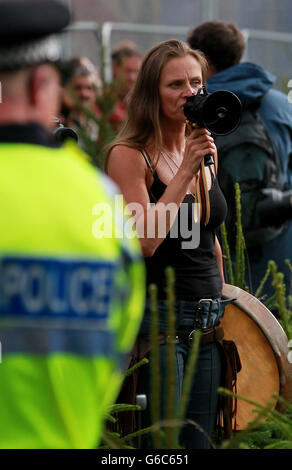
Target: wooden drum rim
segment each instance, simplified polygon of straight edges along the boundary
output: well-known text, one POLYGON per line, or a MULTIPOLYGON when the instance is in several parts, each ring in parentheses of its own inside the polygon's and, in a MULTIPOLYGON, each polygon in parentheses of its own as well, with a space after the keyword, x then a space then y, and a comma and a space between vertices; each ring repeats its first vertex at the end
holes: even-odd
MULTIPOLYGON (((224 284, 223 289, 222 296, 224 299, 229 298, 237 298, 232 303, 237 306, 252 319, 261 330, 272 348, 278 367, 280 382, 280 396, 289 402, 292 402, 292 364, 288 360, 288 355, 289 351, 288 344, 288 339, 282 327, 279 322, 268 308, 254 296, 240 288, 229 284, 224 284)), ((279 403, 275 407, 280 410, 283 409, 279 403)))

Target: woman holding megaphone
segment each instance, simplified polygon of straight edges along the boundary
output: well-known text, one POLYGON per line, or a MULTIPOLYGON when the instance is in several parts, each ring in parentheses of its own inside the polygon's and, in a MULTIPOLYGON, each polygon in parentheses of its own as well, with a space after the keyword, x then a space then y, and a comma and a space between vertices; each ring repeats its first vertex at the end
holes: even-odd
MULTIPOLYGON (((205 85, 207 63, 201 52, 192 50, 182 41, 170 40, 161 43, 152 48, 145 57, 129 101, 128 116, 117 138, 110 146, 106 162, 106 171, 119 186, 129 207, 134 210, 136 227, 145 259, 148 285, 153 283, 158 286, 161 371, 161 402, 166 404, 166 379, 165 375, 167 355, 165 288, 165 267, 172 266, 175 272, 176 356, 176 405, 180 398, 185 367, 191 347, 194 331, 198 330, 202 332, 198 361, 187 410, 186 418, 197 423, 202 429, 190 424, 185 425, 180 436, 182 445, 187 448, 210 448, 210 436, 215 424, 217 408, 217 391, 221 376, 221 353, 218 341, 224 336, 219 325, 227 302, 221 299, 223 279, 222 254, 215 232, 226 216, 227 205, 216 178, 217 160, 216 148, 210 131, 203 127, 192 128, 186 120, 185 107, 187 100, 205 85), (205 168, 204 155, 212 155, 215 163, 205 168)), ((140 367, 137 393, 149 395, 149 366, 140 367)), ((148 300, 139 338, 145 342, 149 336, 150 314, 148 300)), ((142 428, 150 424, 149 405, 142 413, 142 428)), ((150 437, 144 437, 143 446, 151 447, 150 437)))

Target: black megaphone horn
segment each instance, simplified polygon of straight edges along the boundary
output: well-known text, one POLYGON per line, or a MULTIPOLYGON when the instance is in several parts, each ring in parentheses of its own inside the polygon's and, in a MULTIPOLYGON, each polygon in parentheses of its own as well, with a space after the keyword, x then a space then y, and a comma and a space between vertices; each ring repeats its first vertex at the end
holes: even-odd
MULTIPOLYGON (((204 86, 199 89, 197 94, 188 98, 184 107, 184 113, 188 121, 195 124, 199 127, 207 128, 212 134, 219 135, 226 135, 234 131, 240 123, 242 106, 238 96, 231 92, 226 90, 219 90, 209 94, 204 86)), ((210 165, 214 163, 213 156, 207 154, 204 158, 205 165, 210 165)))

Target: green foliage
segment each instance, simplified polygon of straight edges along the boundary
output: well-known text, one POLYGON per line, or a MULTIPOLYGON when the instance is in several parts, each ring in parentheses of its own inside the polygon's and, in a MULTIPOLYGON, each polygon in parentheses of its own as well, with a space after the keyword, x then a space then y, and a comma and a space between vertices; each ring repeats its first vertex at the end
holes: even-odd
MULTIPOLYGON (((281 413, 274 409, 274 401, 272 401, 265 407, 251 401, 244 397, 233 394, 231 395, 252 404, 255 406, 255 419, 247 425, 247 429, 235 433, 231 439, 221 444, 221 448, 228 449, 292 449, 292 405, 277 396, 277 400, 283 404, 285 412, 281 413)), ((285 332, 288 339, 292 339, 292 297, 286 295, 286 289, 283 273, 278 272, 276 262, 269 260, 266 271, 255 293, 255 297, 263 300, 261 297, 263 289, 267 281, 271 280, 273 288, 275 292, 270 298, 265 300, 265 305, 275 313, 285 332)), ((235 265, 232 263, 225 224, 221 226, 222 244, 224 254, 227 277, 227 282, 244 289, 245 270, 246 268, 244 258, 245 249, 244 236, 242 228, 241 219, 240 188, 238 184, 235 185, 236 199, 236 210, 237 218, 236 223, 237 231, 236 244, 235 265)), ((285 261, 292 274, 292 265, 290 260, 285 261)), ((230 395, 231 392, 221 389, 220 392, 230 395)))
MULTIPOLYGON (((167 296, 168 320, 168 324, 167 337, 169 338, 169 342, 167 350, 167 365, 168 393, 166 399, 166 419, 171 420, 175 415, 175 316, 174 312, 175 298, 174 292, 175 284, 175 278, 173 268, 167 268, 166 271, 167 286, 166 290, 167 296)), ((166 427, 166 448, 177 448, 178 444, 176 439, 175 428, 171 427, 166 427)))
POLYGON ((235 273, 235 285, 243 289, 244 289, 245 262, 244 251, 244 237, 242 228, 241 217, 241 209, 240 190, 239 183, 235 183, 235 192, 236 214, 236 250, 235 273))
MULTIPOLYGON (((279 87, 282 92, 286 95, 291 91, 291 89, 288 85, 289 82, 291 78, 288 74, 283 74, 283 75, 279 77, 279 87)), ((290 47, 288 52, 288 48, 287 47, 286 51, 287 53, 290 52, 290 61, 292 58, 290 47)))
MULTIPOLYGON (((175 336, 175 318, 174 309, 175 301, 174 288, 175 280, 173 268, 168 268, 166 272, 167 286, 168 328, 167 335, 169 339, 168 348, 167 386, 168 393, 165 419, 161 420, 161 416, 159 392, 160 386, 159 335, 158 324, 159 314, 157 302, 157 288, 154 284, 149 287, 151 318, 150 347, 151 355, 151 395, 150 400, 152 425, 144 429, 138 429, 129 435, 123 436, 118 432, 105 431, 103 435, 103 448, 134 449, 130 444, 138 442, 143 435, 151 433, 155 449, 179 449, 179 434, 182 427, 186 422, 185 415, 191 385, 194 375, 200 340, 200 334, 196 332, 186 370, 181 399, 177 409, 174 404, 175 379, 174 366, 175 336)), ((292 405, 281 398, 275 395, 267 405, 263 406, 239 395, 233 394, 228 390, 220 388, 219 392, 253 404, 255 417, 243 431, 235 432, 230 440, 221 442, 219 437, 215 432, 212 437, 211 446, 223 449, 292 449, 292 405), (275 397, 285 410, 281 413, 274 409, 275 397)), ((259 299, 265 284, 270 277, 275 291, 274 295, 266 301, 266 305, 277 310, 279 315, 279 319, 288 337, 292 339, 292 298, 286 295, 286 290, 283 278, 283 274, 278 272, 275 262, 270 261, 262 280, 256 291, 256 295, 259 299)), ((236 264, 233 269, 227 238, 226 229, 223 223, 221 228, 223 246, 228 275, 228 281, 243 288, 246 268, 244 256, 245 246, 241 223, 240 190, 236 187, 237 229, 236 264)), ((136 405, 122 404, 116 404, 111 409, 107 417, 108 422, 118 423, 120 413, 129 410, 133 410, 140 414, 140 407, 136 405)), ((127 372, 127 376, 148 361, 144 359, 127 372)), ((291 261, 287 260, 287 264, 292 273, 291 261)), ((191 423, 197 427, 196 423, 191 423)))
POLYGON ((225 222, 223 222, 221 226, 221 232, 223 248, 226 254, 226 264, 227 268, 228 282, 233 285, 234 285, 234 278, 231 257, 229 245, 227 239, 227 232, 225 222))
MULTIPOLYGON (((266 271, 254 295, 262 301, 268 308, 274 312, 282 326, 288 338, 292 340, 292 297, 286 295, 286 288, 283 273, 278 272, 276 263, 272 260, 269 260, 266 271), (263 289, 269 279, 271 280, 273 288, 275 292, 271 297, 265 300, 261 297, 263 289)), ((239 184, 235 183, 236 212, 236 225, 237 231, 236 235, 235 258, 235 263, 232 262, 230 248, 228 242, 226 227, 223 222, 221 229, 222 245, 224 256, 224 263, 226 267, 226 282, 239 287, 243 289, 248 290, 245 284, 246 265, 245 258, 245 243, 241 220, 241 197, 239 184)), ((292 274, 292 267, 291 260, 284 260, 292 274)))
MULTIPOLYGON (((159 315, 157 301, 157 286, 153 285, 150 285, 149 290, 150 295, 151 323, 151 391, 151 395, 152 399, 150 404, 151 408, 151 418, 153 423, 158 422, 160 418, 159 413, 160 404, 159 403, 159 394, 155 392, 160 389, 160 372, 159 349, 159 340, 158 321, 159 315)), ((160 430, 153 430, 152 437, 155 448, 161 448, 161 435, 160 430)))
MULTIPOLYGON (((161 420, 162 412, 160 408, 160 378, 159 341, 158 321, 157 288, 154 284, 149 286, 151 318, 150 347, 151 355, 150 359, 151 363, 151 392, 150 400, 152 425, 143 429, 138 429, 134 432, 125 436, 122 436, 118 425, 119 419, 118 415, 123 412, 131 410, 139 413, 141 409, 138 405, 122 404, 116 404, 112 406, 107 414, 106 421, 116 425, 114 432, 107 427, 103 432, 101 448, 106 448, 131 449, 138 448, 129 444, 133 442, 139 443, 139 438, 146 434, 151 433, 155 449, 180 449, 179 436, 182 426, 186 423, 185 414, 189 395, 195 371, 195 367, 199 349, 200 335, 200 331, 194 334, 191 351, 187 365, 181 399, 178 407, 175 407, 175 372, 174 368, 175 358, 175 315, 174 311, 175 299, 174 290, 175 278, 173 268, 166 268, 166 274, 167 286, 166 291, 167 297, 166 301, 168 309, 168 326, 167 333, 168 341, 167 346, 168 350, 167 373, 167 386, 168 394, 166 400, 167 403, 165 413, 165 417, 161 420)), ((128 376, 139 367, 143 366, 148 360, 144 358, 125 373, 125 377, 128 376)), ((197 427, 197 423, 187 421, 197 427)))
MULTIPOLYGON (((133 404, 115 403, 110 408, 106 414, 105 421, 105 427, 102 434, 101 444, 99 448, 104 449, 108 448, 115 449, 127 449, 134 448, 127 443, 130 441, 130 436, 123 437, 121 431, 119 424, 119 414, 124 412, 131 411, 139 412, 142 408, 138 405, 133 404), (108 426, 108 423, 114 425, 112 431, 112 427, 108 426)), ((148 363, 148 359, 144 358, 132 367, 128 369, 124 375, 124 379, 130 375, 140 367, 148 363)))
MULTIPOLYGON (((234 396, 255 406, 254 410, 255 416, 254 420, 249 422, 246 429, 235 433, 231 439, 223 443, 221 448, 226 449, 291 449, 292 437, 292 405, 275 393, 270 401, 265 407, 259 404, 239 395, 231 394, 234 396), (286 412, 281 413, 274 408, 274 399, 280 402, 286 412)), ((230 395, 231 391, 220 389, 220 393, 230 395)))
POLYGON ((97 117, 93 111, 81 103, 76 96, 72 96, 76 109, 83 114, 84 120, 78 129, 76 129, 79 139, 79 144, 90 158, 93 165, 103 170, 105 158, 105 147, 115 138, 115 132, 110 120, 110 118, 117 100, 117 92, 116 85, 103 83, 101 93, 96 92, 96 101, 98 106, 101 111, 101 117, 97 117), (91 137, 89 130, 92 125, 95 125, 98 130, 98 135, 97 139, 91 137))
POLYGON ((159 391, 160 387, 159 343, 158 324, 157 289, 155 285, 151 285, 149 290, 150 296, 152 317, 151 342, 151 384, 152 384, 150 401, 152 413, 152 436, 155 449, 180 449, 179 436, 181 428, 185 423, 185 413, 191 386, 195 371, 195 366, 198 353, 200 337, 200 333, 195 334, 186 370, 181 399, 177 409, 175 406, 175 315, 174 311, 175 301, 174 287, 175 285, 175 277, 173 268, 168 267, 166 270, 166 279, 167 283, 166 292, 166 300, 168 316, 168 326, 166 335, 168 339, 167 350, 167 390, 165 419, 161 420, 160 397, 159 391))
MULTIPOLYGON (((173 268, 168 268, 166 272, 167 286, 168 328, 167 335, 169 339, 168 347, 167 390, 165 419, 161 420, 160 400, 159 395, 160 384, 159 335, 158 324, 159 314, 157 302, 157 288, 154 284, 149 287, 151 318, 150 346, 151 356, 151 395, 150 400, 152 425, 144 429, 138 429, 130 435, 122 436, 117 432, 105 431, 103 438, 103 444, 106 448, 135 449, 131 444, 135 438, 135 444, 145 434, 151 433, 155 449, 179 449, 179 434, 182 427, 185 423, 185 414, 192 381, 194 376, 199 347, 200 334, 196 332, 186 370, 181 399, 177 409, 174 404, 175 388, 174 356, 175 346, 175 316, 174 311, 175 299, 174 290, 175 280, 173 268)), ((215 432, 212 437, 211 446, 224 449, 292 449, 292 405, 284 401, 281 397, 277 396, 277 401, 282 404, 285 412, 281 413, 274 409, 275 396, 265 407, 239 395, 232 394, 229 390, 220 389, 220 393, 231 395, 254 405, 255 419, 250 422, 245 430, 234 433, 230 440, 221 442, 219 437, 215 432)), ((278 272, 275 262, 270 261, 262 280, 255 294, 259 299, 265 284, 270 277, 275 291, 274 295, 265 302, 267 306, 277 309, 280 321, 288 337, 292 339, 292 301, 291 297, 286 298, 286 290, 283 278, 283 274, 278 272)), ((227 238, 226 229, 223 223, 221 228, 223 246, 228 274, 228 280, 231 279, 233 284, 244 287, 245 267, 244 253, 245 249, 244 239, 241 224, 240 192, 238 186, 236 190, 237 224, 237 238, 235 275, 234 275, 227 238)), ((117 423, 119 413, 130 409, 139 413, 140 408, 136 405, 116 404, 111 409, 107 418, 109 422, 117 423)), ((143 359, 126 373, 130 374, 138 367, 142 366, 148 359, 143 359)), ((291 261, 287 260, 287 264, 292 273, 291 261)), ((191 423, 197 427, 196 423, 191 423)))
POLYGON ((236 216, 236 232, 235 255, 235 263, 232 262, 230 247, 228 241, 227 232, 225 222, 221 225, 221 229, 222 245, 227 273, 227 277, 226 282, 239 287, 245 290, 245 244, 244 237, 241 220, 241 203, 240 188, 238 182, 235 185, 235 194, 236 216))

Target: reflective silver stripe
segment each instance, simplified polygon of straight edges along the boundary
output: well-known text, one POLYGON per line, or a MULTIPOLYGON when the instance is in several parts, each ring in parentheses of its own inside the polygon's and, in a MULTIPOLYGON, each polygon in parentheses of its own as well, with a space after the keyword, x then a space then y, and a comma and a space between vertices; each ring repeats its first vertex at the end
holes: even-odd
POLYGON ((60 41, 54 34, 45 38, 32 41, 28 43, 3 47, 0 46, 0 69, 7 70, 28 65, 32 65, 47 61, 56 62, 62 58, 62 49, 60 41))
POLYGON ((19 328, 13 328, 1 329, 2 356, 13 354, 29 354, 46 355, 56 353, 65 353, 86 356, 99 356, 108 357, 119 362, 121 358, 121 354, 117 349, 115 342, 116 338, 114 333, 109 331, 75 330, 67 330, 35 328, 19 328))

